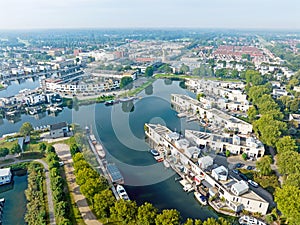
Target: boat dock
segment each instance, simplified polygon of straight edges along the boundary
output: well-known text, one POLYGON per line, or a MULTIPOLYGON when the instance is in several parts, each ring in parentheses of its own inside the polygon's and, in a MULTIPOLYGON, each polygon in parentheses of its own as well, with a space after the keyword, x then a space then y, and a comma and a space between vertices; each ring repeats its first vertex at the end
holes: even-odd
POLYGON ((87 135, 88 140, 89 144, 90 147, 95 156, 97 161, 99 165, 99 167, 103 173, 104 176, 108 181, 112 191, 117 200, 121 199, 120 198, 117 192, 107 169, 104 164, 107 162, 105 160, 100 158, 99 154, 97 152, 96 148, 93 143, 90 137, 90 135, 87 135))

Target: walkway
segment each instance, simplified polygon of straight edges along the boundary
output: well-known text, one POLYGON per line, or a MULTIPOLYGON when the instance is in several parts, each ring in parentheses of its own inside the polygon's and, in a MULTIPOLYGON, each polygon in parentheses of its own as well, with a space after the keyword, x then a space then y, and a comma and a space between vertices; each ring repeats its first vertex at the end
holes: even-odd
POLYGON ((69 190, 72 194, 75 202, 76 203, 79 210, 86 225, 103 225, 97 219, 89 207, 85 197, 80 193, 80 189, 78 184, 77 186, 76 179, 74 174, 73 161, 70 152, 69 146, 65 144, 62 144, 58 143, 53 145, 55 148, 57 154, 64 163, 64 167, 66 175, 66 179, 69 186, 69 190))
POLYGON ((47 193, 48 205, 49 215, 50 225, 56 225, 54 210, 53 197, 52 198, 51 184, 50 179, 49 168, 46 162, 40 159, 32 160, 33 159, 21 160, 14 158, 15 161, 10 163, 4 164, 1 165, 1 167, 7 166, 18 163, 34 161, 42 164, 45 170, 46 186, 47 193))

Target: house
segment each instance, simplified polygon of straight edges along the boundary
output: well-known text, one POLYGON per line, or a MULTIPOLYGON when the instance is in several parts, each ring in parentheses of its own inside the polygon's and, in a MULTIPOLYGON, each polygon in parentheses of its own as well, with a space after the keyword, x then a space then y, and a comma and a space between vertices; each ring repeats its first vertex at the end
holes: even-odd
POLYGON ((241 180, 237 182, 231 186, 231 192, 235 194, 237 196, 239 196, 247 192, 248 192, 249 188, 248 184, 245 181, 241 180))
POLYGON ((292 121, 296 123, 294 124, 297 124, 299 129, 300 125, 300 114, 290 114, 289 117, 289 121, 292 121))
MULTIPOLYGON (((250 212, 256 213, 260 213, 264 215, 267 213, 269 202, 257 194, 243 183, 228 175, 228 170, 224 166, 220 166, 210 171, 208 167, 212 164, 211 159, 207 158, 209 162, 202 158, 194 160, 187 155, 187 152, 176 146, 188 146, 184 144, 189 139, 185 139, 180 136, 176 135, 175 140, 169 137, 171 136, 175 136, 173 131, 166 127, 159 124, 145 124, 145 133, 151 147, 157 146, 161 146, 164 152, 169 157, 175 159, 172 163, 181 170, 186 179, 193 181, 196 186, 202 184, 208 188, 210 196, 218 195, 220 199, 224 198, 224 204, 235 212, 239 212, 245 209, 250 212), (183 142, 179 142, 182 138, 183 142), (176 141, 178 145, 174 145, 176 141)), ((194 142, 190 141, 190 146, 188 148, 192 147, 194 142)), ((234 140, 237 142, 240 140, 234 140)))
POLYGON ((203 157, 198 160, 198 165, 199 163, 200 168, 204 170, 213 165, 213 158, 209 156, 205 156, 203 157))
POLYGON ((3 168, 5 169, 0 169, 0 185, 6 184, 11 182, 12 175, 11 170, 10 168, 3 168))
POLYGON ((50 137, 53 138, 66 137, 70 131, 68 126, 66 122, 63 122, 59 123, 50 125, 50 137))
POLYGON ((222 181, 226 181, 228 176, 228 169, 227 169, 223 166, 219 166, 221 167, 218 167, 212 170, 212 174, 213 178, 215 178, 218 182, 219 180, 222 181))

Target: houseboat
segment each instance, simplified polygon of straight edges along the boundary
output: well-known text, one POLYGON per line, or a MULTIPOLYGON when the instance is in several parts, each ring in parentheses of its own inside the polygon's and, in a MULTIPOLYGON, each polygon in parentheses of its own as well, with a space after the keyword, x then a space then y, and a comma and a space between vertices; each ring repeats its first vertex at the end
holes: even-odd
POLYGON ((197 192, 194 192, 194 195, 197 200, 203 205, 207 205, 207 198, 203 195, 197 192))
POLYGON ((124 200, 130 200, 128 195, 125 189, 122 185, 117 185, 116 190, 120 198, 124 200))
POLYGON ((9 168, 3 168, 5 169, 0 169, 0 185, 2 185, 7 184, 11 182, 12 176, 11 169, 9 168))

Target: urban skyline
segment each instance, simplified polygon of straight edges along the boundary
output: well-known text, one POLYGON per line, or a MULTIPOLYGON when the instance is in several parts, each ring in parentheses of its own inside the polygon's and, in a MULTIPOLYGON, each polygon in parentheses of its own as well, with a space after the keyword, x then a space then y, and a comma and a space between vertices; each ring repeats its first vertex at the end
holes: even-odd
POLYGON ((216 0, 204 2, 203 1, 189 0, 184 2, 180 0, 167 0, 161 1, 155 0, 151 1, 145 0, 140 1, 134 0, 128 0, 124 1, 118 0, 111 1, 105 0, 90 0, 86 1, 80 0, 67 0, 62 2, 57 0, 49 1, 27 0, 22 1, 18 0, 2 2, 0 12, 0 29, 31 29, 72 28, 141 28, 145 27, 160 28, 205 28, 254 29, 271 29, 300 30, 300 18, 296 16, 300 3, 294 0, 281 1, 277 0, 273 1, 268 0, 260 1, 256 0, 252 1, 246 1, 232 0, 226 1, 216 0))

